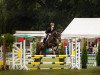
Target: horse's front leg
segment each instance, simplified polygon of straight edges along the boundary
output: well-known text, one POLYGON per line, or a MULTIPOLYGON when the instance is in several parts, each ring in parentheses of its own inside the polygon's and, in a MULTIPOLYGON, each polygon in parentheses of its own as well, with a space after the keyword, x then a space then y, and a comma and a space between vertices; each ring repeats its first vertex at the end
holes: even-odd
POLYGON ((53 45, 52 48, 53 55, 55 55, 55 51, 53 45))
POLYGON ((56 46, 52 48, 53 50, 53 52, 55 55, 58 50, 58 46, 56 46))

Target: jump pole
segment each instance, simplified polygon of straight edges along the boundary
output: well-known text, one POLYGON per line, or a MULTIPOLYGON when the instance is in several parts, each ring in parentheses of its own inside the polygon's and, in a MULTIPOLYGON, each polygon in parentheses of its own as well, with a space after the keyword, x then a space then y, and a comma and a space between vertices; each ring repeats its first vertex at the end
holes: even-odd
POLYGON ((27 66, 26 65, 26 47, 25 43, 26 43, 24 39, 23 42, 23 52, 22 50, 23 54, 22 52, 23 56, 23 69, 28 70, 29 70, 27 66))

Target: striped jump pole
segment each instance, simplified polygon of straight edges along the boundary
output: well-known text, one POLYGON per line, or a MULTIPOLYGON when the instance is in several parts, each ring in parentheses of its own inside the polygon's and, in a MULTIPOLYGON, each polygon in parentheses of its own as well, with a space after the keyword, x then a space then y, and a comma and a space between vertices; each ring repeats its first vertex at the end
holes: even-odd
POLYGON ((43 64, 66 64, 66 62, 28 62, 28 64, 36 65, 43 64))
POLYGON ((33 59, 46 58, 60 58, 58 59, 63 58, 67 58, 69 56, 65 55, 33 55, 35 56, 30 57, 32 56, 27 57, 29 60, 29 58, 33 59))
POLYGON ((32 68, 29 70, 39 70, 37 69, 44 70, 57 70, 64 69, 68 69, 66 68, 32 68))
POLYGON ((55 58, 53 59, 58 58, 60 59, 61 58, 63 59, 67 57, 28 57, 29 58, 39 59, 40 58, 53 58, 51 59, 55 58))
POLYGON ((31 56, 34 57, 67 57, 67 55, 33 55, 35 56, 31 56))

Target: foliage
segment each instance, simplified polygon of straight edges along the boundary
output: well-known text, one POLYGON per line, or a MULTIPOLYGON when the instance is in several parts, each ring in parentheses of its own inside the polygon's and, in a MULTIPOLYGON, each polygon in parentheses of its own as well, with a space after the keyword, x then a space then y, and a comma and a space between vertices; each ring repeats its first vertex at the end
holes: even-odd
POLYGON ((97 66, 100 66, 100 42, 99 42, 97 55, 96 56, 97 66))
POLYGON ((3 39, 1 35, 0 38, 0 47, 3 43, 3 39))
POLYGON ((60 54, 63 55, 64 53, 64 49, 65 51, 63 41, 61 44, 60 54))
POLYGON ((15 37, 11 34, 7 33, 8 34, 4 34, 4 39, 3 39, 5 42, 6 50, 11 51, 12 51, 12 46, 15 41, 15 37))
POLYGON ((4 44, 3 43, 4 40, 6 44, 6 46, 10 46, 15 42, 15 38, 12 34, 8 33, 7 34, 1 35, 0 38, 0 45, 4 44))
POLYGON ((12 34, 6 33, 8 34, 4 34, 4 39, 7 44, 13 44, 15 42, 15 38, 12 34))
POLYGON ((34 38, 34 40, 32 46, 32 54, 34 55, 36 53, 35 49, 36 51, 36 46, 39 41, 38 38, 34 38))
POLYGON ((100 6, 100 0, 0 0, 0 33, 13 33, 17 30, 45 30, 48 26, 51 21, 55 22, 55 24, 58 30, 59 28, 59 31, 63 31, 67 25, 71 22, 73 18, 78 17, 82 18, 85 17, 85 18, 87 17, 91 18, 96 17, 100 17, 100 12, 99 14, 100 6))
POLYGON ((87 68, 87 57, 88 59, 87 54, 87 46, 86 48, 87 44, 86 39, 84 39, 84 44, 82 52, 81 60, 82 68, 87 68))

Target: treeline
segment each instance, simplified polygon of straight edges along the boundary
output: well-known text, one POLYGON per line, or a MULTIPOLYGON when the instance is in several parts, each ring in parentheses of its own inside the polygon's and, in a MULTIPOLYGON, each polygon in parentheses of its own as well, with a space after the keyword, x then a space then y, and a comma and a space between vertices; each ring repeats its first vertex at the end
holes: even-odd
POLYGON ((83 17, 85 18, 89 17, 90 18, 96 17, 100 17, 100 0, 0 0, 0 34, 5 33, 13 33, 17 30, 45 30, 48 26, 51 21, 52 21, 56 24, 55 25, 59 31, 63 31, 66 27, 72 20, 72 19, 76 17, 83 18, 83 17))

